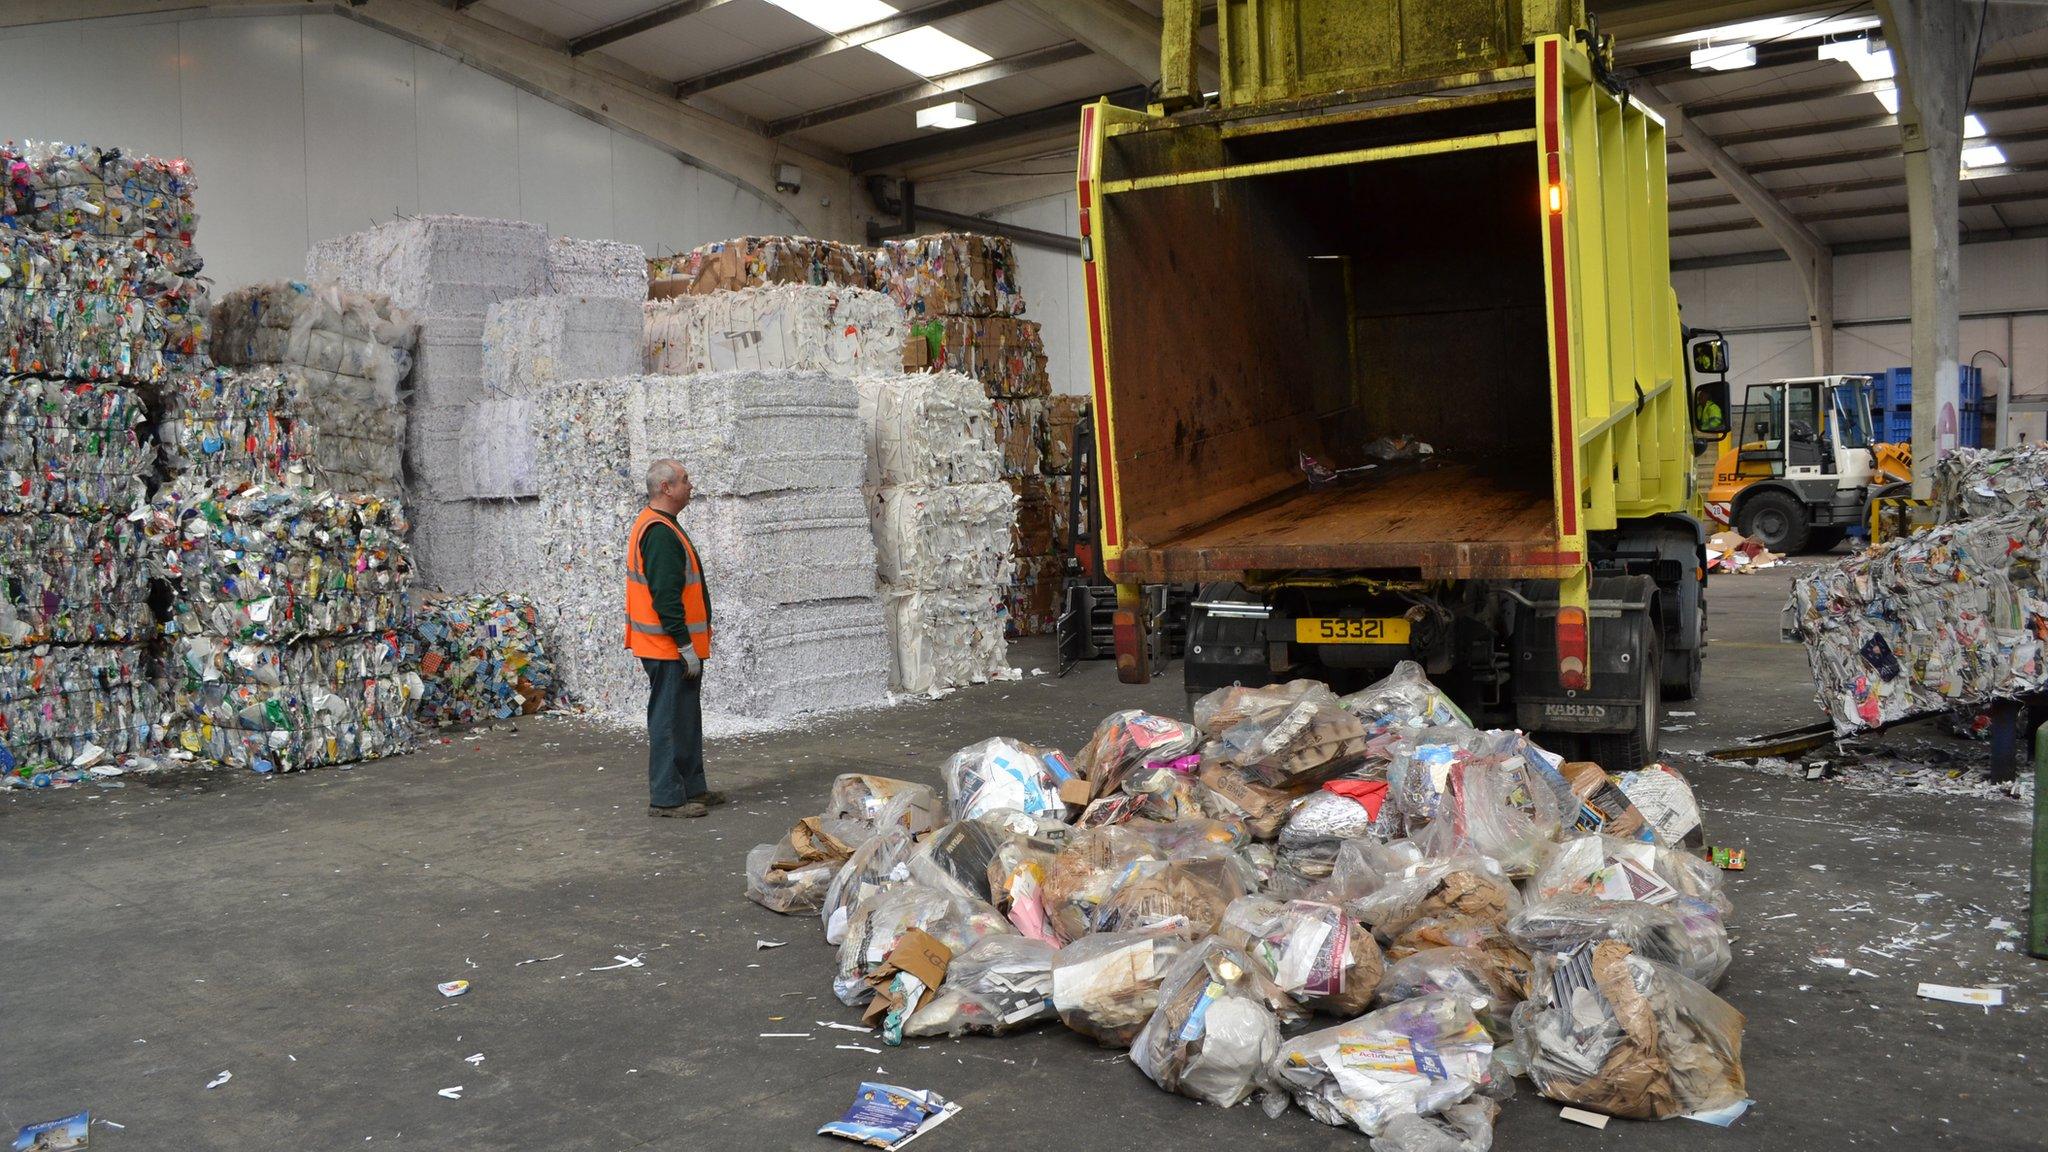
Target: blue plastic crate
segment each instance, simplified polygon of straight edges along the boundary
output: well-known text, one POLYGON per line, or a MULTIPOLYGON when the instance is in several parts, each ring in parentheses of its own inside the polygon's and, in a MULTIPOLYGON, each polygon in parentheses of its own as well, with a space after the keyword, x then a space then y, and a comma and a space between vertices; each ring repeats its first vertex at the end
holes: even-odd
POLYGON ((1881 442, 1892 443, 1910 443, 1912 436, 1912 415, 1910 410, 1890 410, 1875 416, 1876 429, 1881 442))
MULTIPOLYGON (((1875 372, 1866 387, 1873 412, 1886 412, 1911 409, 1913 396, 1912 371, 1911 367, 1899 367, 1875 372)), ((1982 370, 1965 365, 1958 369, 1958 400, 1961 405, 1976 406, 1982 404, 1982 370)))
POLYGON ((1965 365, 1959 368, 1958 390, 1960 404, 1976 409, 1981 403, 1982 395, 1982 377, 1980 369, 1965 365))

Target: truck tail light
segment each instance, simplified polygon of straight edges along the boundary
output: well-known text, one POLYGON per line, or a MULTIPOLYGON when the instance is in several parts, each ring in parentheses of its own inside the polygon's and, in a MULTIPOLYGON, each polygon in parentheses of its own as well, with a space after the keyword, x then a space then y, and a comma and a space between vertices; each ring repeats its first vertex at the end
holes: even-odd
POLYGON ((1586 609, 1576 607, 1561 607, 1556 618, 1556 636, 1559 680, 1562 687, 1568 690, 1586 690, 1589 685, 1588 657, 1589 653, 1586 609))
POLYGON ((1561 184, 1553 182, 1547 186, 1547 203, 1548 211, 1553 214, 1561 214, 1564 203, 1564 192, 1561 184))

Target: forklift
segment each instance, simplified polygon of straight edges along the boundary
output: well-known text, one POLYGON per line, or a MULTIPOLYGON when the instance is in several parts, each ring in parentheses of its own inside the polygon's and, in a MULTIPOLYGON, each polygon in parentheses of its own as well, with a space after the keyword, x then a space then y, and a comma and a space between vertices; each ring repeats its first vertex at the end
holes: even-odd
POLYGON ((1832 375, 1784 379, 1748 386, 1744 404, 1737 409, 1726 448, 1719 456, 1705 502, 1707 518, 1731 527, 1774 552, 1784 554, 1831 549, 1852 529, 1866 524, 1872 501, 1911 486, 1910 445, 1875 444, 1866 375, 1832 375))

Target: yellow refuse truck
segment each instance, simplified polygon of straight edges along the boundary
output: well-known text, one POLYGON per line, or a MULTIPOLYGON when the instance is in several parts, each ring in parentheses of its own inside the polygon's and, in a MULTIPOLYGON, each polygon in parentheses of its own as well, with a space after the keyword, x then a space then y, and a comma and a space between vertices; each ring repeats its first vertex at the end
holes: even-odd
POLYGON ((1663 122, 1612 83, 1579 0, 1512 0, 1450 6, 1428 0, 1224 0, 1217 13, 1221 92, 1205 99, 1194 77, 1196 0, 1168 0, 1160 103, 1142 111, 1098 103, 1082 111, 1078 183, 1104 568, 1118 584, 1117 661, 1126 680, 1149 677, 1142 585, 1199 583, 1184 654, 1187 692, 1310 676, 1353 685, 1413 658, 1483 723, 1516 724, 1614 769, 1634 768, 1656 752, 1661 697, 1689 698, 1698 688, 1706 639, 1704 540, 1691 466, 1698 447, 1726 431, 1725 342, 1699 340, 1691 362, 1670 281, 1663 122), (1426 442, 1432 454, 1371 453, 1381 439, 1426 442), (1336 469, 1374 467, 1316 485, 1302 458, 1336 469), (1724 378, 1691 386, 1693 361, 1724 378))

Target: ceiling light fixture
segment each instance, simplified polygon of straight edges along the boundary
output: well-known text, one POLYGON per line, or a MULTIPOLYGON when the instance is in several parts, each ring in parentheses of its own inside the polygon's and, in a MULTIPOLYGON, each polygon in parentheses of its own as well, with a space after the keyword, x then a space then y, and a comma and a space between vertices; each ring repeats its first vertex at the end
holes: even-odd
POLYGON ((1729 71, 1743 69, 1755 66, 1757 59, 1756 49, 1753 43, 1736 44, 1698 48, 1692 51, 1690 61, 1692 70, 1729 71))
POLYGON ((973 104, 962 101, 957 101, 917 110, 916 115, 916 126, 921 129, 955 129, 970 126, 977 122, 978 112, 973 104))

